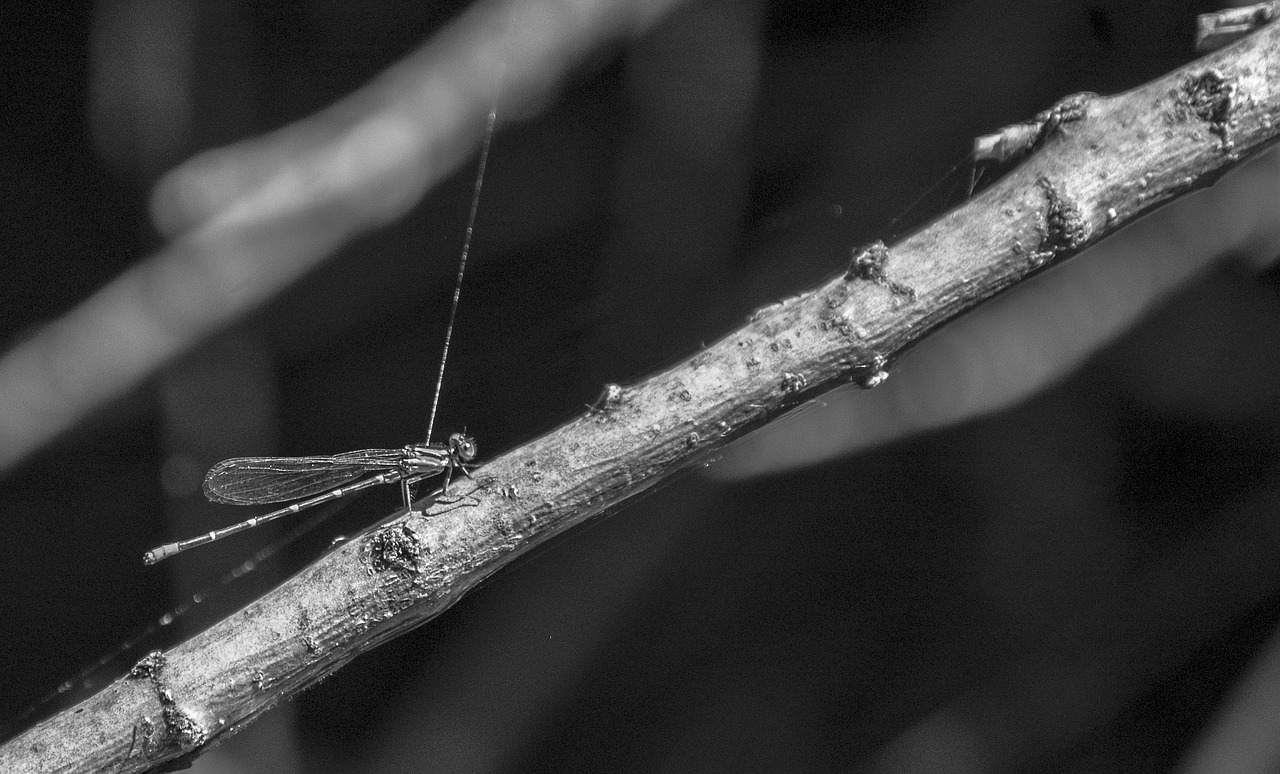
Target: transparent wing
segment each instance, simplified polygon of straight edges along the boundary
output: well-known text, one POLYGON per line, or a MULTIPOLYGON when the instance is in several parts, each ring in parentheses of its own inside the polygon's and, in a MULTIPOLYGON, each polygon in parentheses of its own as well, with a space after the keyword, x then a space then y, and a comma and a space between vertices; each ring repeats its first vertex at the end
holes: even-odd
POLYGON ((212 502, 236 505, 250 505, 290 501, 322 493, 358 478, 370 472, 396 468, 404 455, 398 450, 369 449, 328 456, 286 457, 247 457, 224 460, 211 469, 204 480, 203 489, 205 496, 212 502))

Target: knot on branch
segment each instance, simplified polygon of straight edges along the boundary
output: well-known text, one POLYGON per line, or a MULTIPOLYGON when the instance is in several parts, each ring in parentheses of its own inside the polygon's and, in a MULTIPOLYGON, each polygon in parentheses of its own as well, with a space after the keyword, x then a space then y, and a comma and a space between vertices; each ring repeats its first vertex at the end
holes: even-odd
POLYGON ((1072 198, 1059 191, 1047 177, 1042 176, 1036 181, 1045 194, 1047 201, 1044 225, 1044 232, 1037 250, 1032 255, 1033 262, 1037 267, 1062 254, 1075 251, 1082 247, 1091 233, 1090 224, 1082 211, 1072 198))
POLYGON ((845 276, 845 280, 860 279, 888 288, 894 295, 904 296, 911 300, 915 299, 915 290, 891 279, 886 275, 886 266, 891 253, 883 241, 878 240, 870 244, 852 251, 852 257, 845 276))
POLYGON ((165 684, 163 673, 167 665, 167 658, 163 652, 155 649, 139 660, 129 672, 130 679, 145 679, 150 681, 161 706, 162 729, 158 728, 149 716, 144 716, 134 725, 131 749, 141 741, 141 751, 149 761, 171 752, 180 752, 190 755, 207 741, 207 732, 195 719, 179 707, 171 689, 165 684))
POLYGON ((1234 144, 1229 137, 1230 124, 1235 104, 1236 83, 1217 70, 1212 68, 1195 75, 1185 77, 1174 94, 1175 108, 1175 117, 1181 120, 1194 116, 1207 123, 1210 132, 1220 139, 1223 150, 1230 150, 1234 144))
POLYGON ((405 523, 398 526, 393 525, 377 531, 370 535, 366 543, 368 554, 367 570, 370 575, 390 570, 409 575, 417 574, 421 568, 423 549, 414 532, 405 523))

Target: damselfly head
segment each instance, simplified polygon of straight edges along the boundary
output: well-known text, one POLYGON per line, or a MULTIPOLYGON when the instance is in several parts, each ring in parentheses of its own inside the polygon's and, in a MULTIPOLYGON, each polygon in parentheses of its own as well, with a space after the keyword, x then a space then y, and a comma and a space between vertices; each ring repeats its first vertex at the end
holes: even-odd
POLYGON ((468 462, 474 459, 477 454, 477 448, 473 438, 462 433, 455 433, 450 435, 448 445, 450 453, 463 462, 468 462))

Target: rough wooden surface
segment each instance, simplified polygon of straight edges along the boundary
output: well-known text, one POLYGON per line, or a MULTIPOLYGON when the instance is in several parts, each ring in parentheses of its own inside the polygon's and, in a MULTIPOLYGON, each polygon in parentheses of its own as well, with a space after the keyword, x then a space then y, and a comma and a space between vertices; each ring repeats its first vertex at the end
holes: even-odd
POLYGON ((884 379, 893 359, 932 330, 988 297, 1103 238, 1143 213, 1212 180, 1275 142, 1280 115, 1280 25, 1269 25, 1251 37, 1133 91, 1110 97, 1075 95, 1058 104, 1058 121, 1036 141, 1031 157, 994 187, 900 243, 857 251, 840 275, 818 287, 758 311, 744 326, 677 365, 632 386, 608 386, 592 411, 526 445, 492 460, 450 492, 461 499, 433 505, 425 515, 403 513, 330 552, 275 590, 186 643, 143 660, 132 673, 76 707, 47 720, 0 748, 0 771, 141 771, 188 757, 371 648, 434 617, 487 576, 535 545, 628 499, 745 433, 850 380, 871 388, 884 379))

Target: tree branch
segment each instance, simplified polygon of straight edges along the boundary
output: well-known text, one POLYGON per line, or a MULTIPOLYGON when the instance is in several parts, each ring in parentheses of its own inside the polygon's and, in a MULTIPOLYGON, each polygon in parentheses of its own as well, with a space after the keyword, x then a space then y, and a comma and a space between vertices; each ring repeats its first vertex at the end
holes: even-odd
POLYGON ((924 336, 976 304, 1095 243, 1151 209, 1211 182, 1276 141, 1280 118, 1280 25, 1270 25, 1242 41, 1132 91, 1111 97, 1076 95, 1058 104, 1026 163, 971 201, 897 244, 857 250, 846 272, 818 287, 759 310, 746 324, 683 362, 630 387, 609 385, 591 411, 536 440, 493 460, 451 491, 455 501, 433 503, 426 514, 401 513, 323 556, 291 580, 202 634, 164 653, 153 653, 124 678, 77 706, 37 726, 0 748, 0 771, 138 771, 193 755, 364 652, 429 620, 498 569, 545 540, 644 491, 759 426, 848 381, 871 387, 883 380, 892 361, 924 336))

